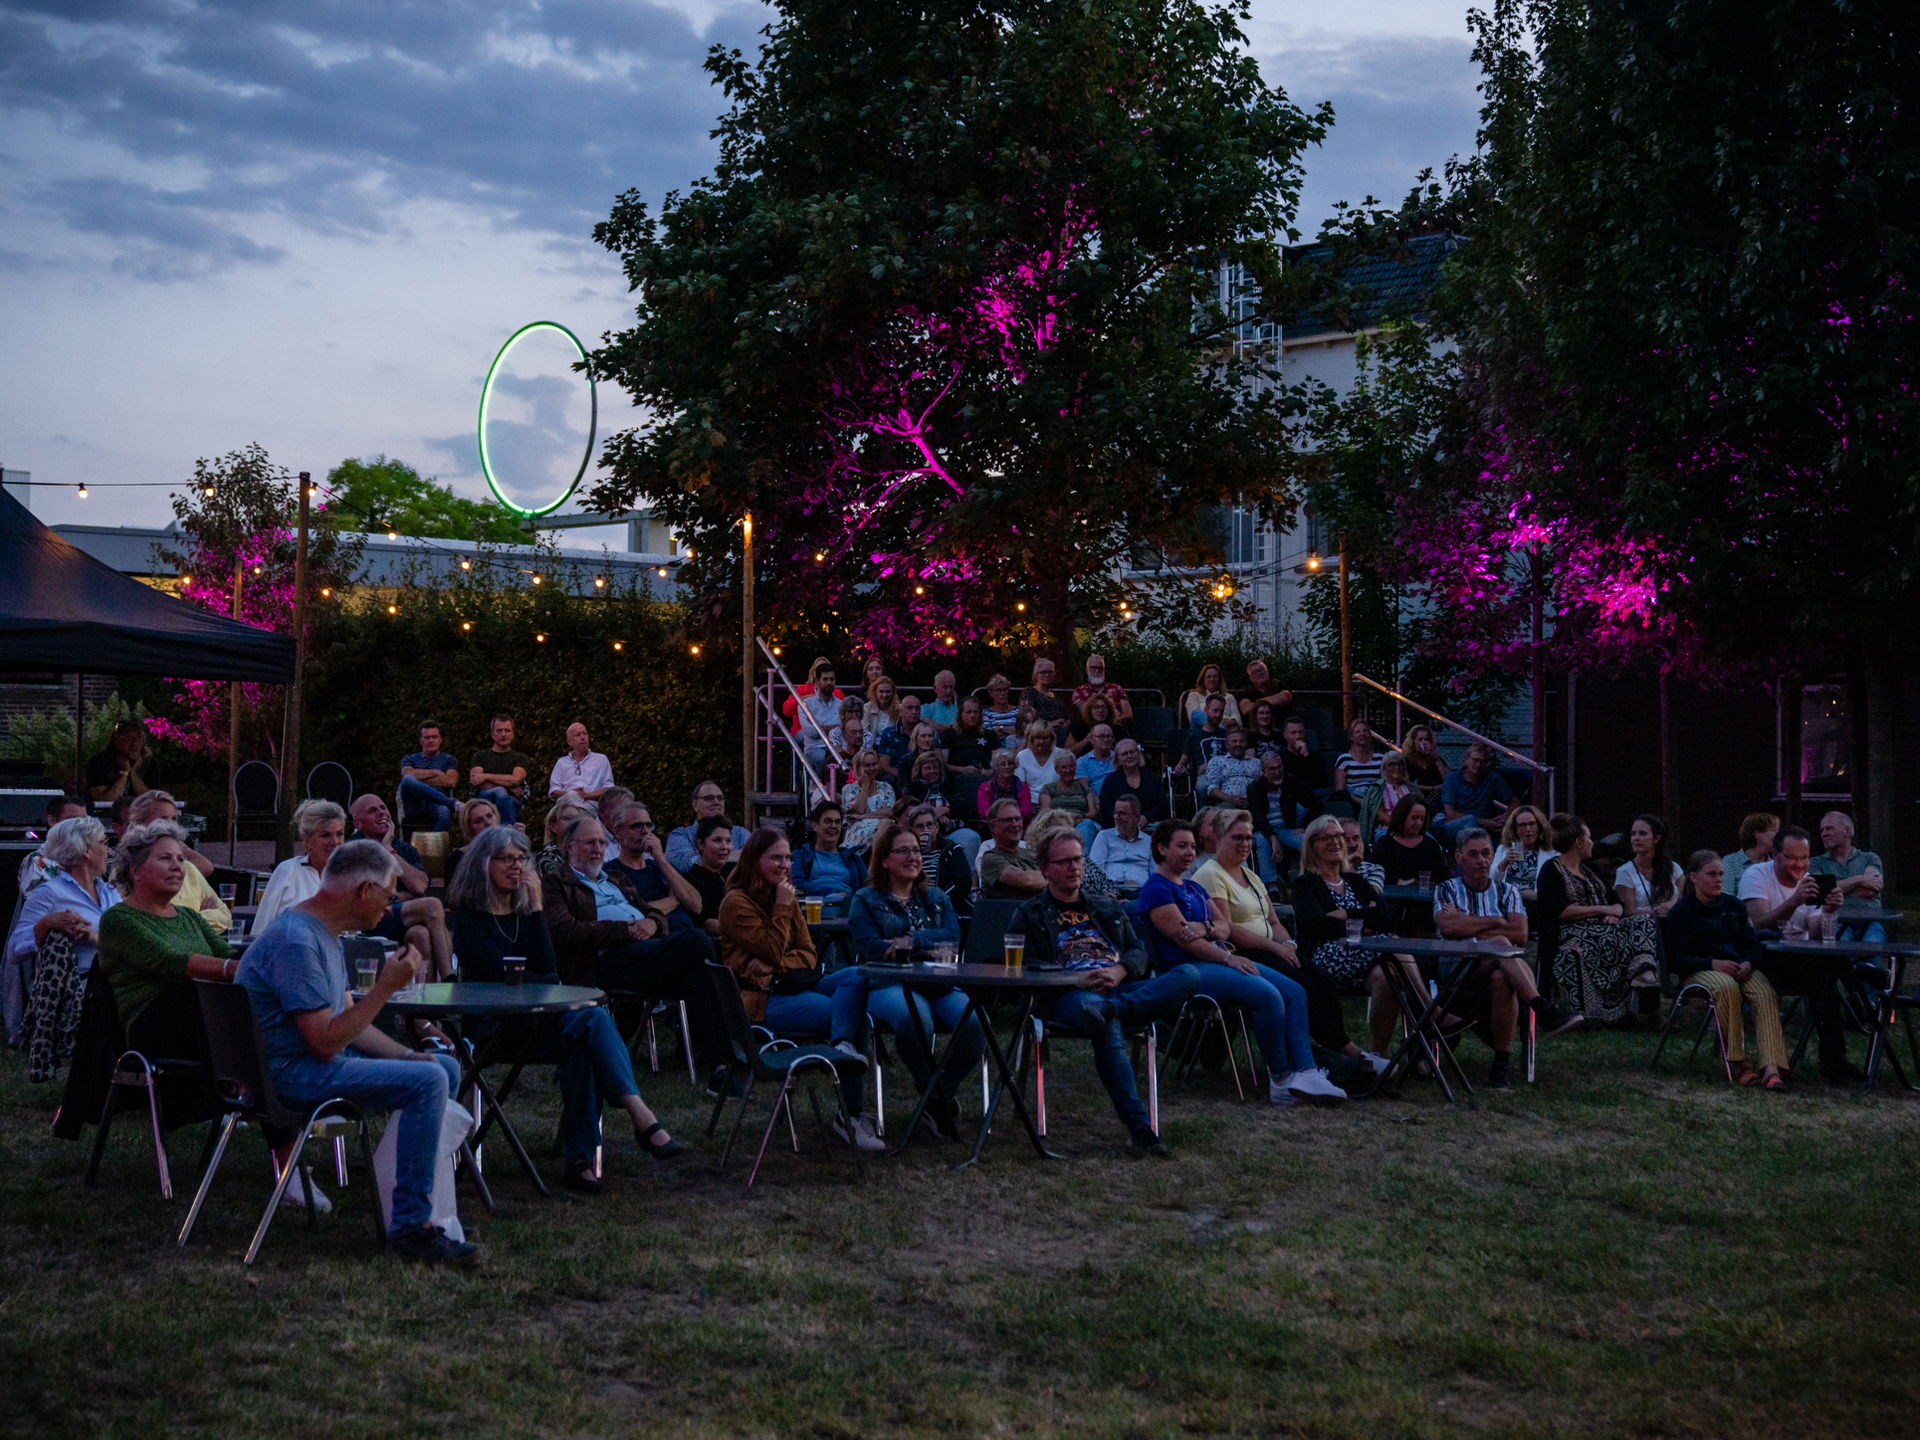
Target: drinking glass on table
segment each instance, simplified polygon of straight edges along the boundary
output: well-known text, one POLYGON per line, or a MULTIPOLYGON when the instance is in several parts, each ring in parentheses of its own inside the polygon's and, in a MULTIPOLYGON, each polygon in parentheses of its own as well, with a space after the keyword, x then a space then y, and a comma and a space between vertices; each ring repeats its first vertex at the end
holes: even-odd
POLYGON ((1359 917, 1349 916, 1345 922, 1346 943, 1352 944, 1358 942, 1363 936, 1364 921, 1359 917))
POLYGON ((1421 870, 1417 877, 1418 887, 1423 891, 1428 891, 1432 889, 1433 881, 1433 873, 1429 870, 1421 870))
POLYGON ((230 907, 235 901, 237 897, 237 885, 232 882, 225 882, 217 886, 217 894, 222 903, 230 907))
POLYGON ((1024 957, 1026 938, 1023 930, 1011 929, 1004 935, 1004 963, 1007 970, 1017 972, 1024 970, 1024 957))

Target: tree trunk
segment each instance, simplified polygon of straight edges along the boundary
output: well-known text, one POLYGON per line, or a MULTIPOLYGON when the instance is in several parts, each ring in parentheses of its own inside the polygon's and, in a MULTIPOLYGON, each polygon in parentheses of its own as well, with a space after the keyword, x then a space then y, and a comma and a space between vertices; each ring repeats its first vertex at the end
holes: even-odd
POLYGON ((1869 814, 1872 818, 1872 830, 1863 830, 1863 845, 1878 851, 1888 868, 1888 904, 1897 877, 1906 874, 1898 854, 1897 793, 1900 768, 1895 746, 1895 716, 1902 686, 1902 670, 1885 644, 1867 646, 1862 688, 1866 695, 1867 741, 1863 767, 1869 814))
POLYGON ((1796 672, 1781 675, 1779 682, 1779 698, 1784 791, 1784 821, 1789 824, 1800 824, 1803 753, 1802 715, 1803 705, 1801 680, 1796 672))
POLYGON ((1870 774, 1869 698, 1866 674, 1868 665, 1867 652, 1869 647, 1856 642, 1847 647, 1846 689, 1848 705, 1849 739, 1848 775, 1853 816, 1858 834, 1865 835, 1874 831, 1879 813, 1874 807, 1869 787, 1870 774))

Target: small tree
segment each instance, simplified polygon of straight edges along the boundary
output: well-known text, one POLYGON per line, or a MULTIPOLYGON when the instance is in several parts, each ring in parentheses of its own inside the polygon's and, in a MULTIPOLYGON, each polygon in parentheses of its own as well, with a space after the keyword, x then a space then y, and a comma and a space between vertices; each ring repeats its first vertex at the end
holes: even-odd
MULTIPOLYGON (((256 443, 215 460, 198 459, 190 486, 174 495, 172 503, 182 543, 155 545, 160 561, 178 570, 182 597, 213 612, 283 633, 291 630, 298 502, 297 479, 256 443)), ((149 722, 149 728, 195 753, 224 752, 229 742, 230 684, 181 678, 174 699, 182 718, 149 722)), ((309 618, 323 627, 327 607, 314 605, 323 590, 337 590, 354 571, 359 544, 324 524, 324 502, 316 497, 309 539, 309 618)), ((280 687, 250 682, 240 685, 242 740, 276 754, 282 702, 280 687)))
POLYGON ((640 301, 636 326, 607 338, 592 366, 627 389, 652 418, 609 442, 593 504, 616 509, 647 495, 696 552, 683 574, 707 620, 719 619, 740 573, 739 519, 754 513, 763 610, 772 620, 825 611, 891 654, 944 653, 974 637, 1008 637, 1027 625, 1071 649, 1076 626, 1102 629, 1130 598, 1115 573, 1146 558, 1183 580, 1187 612, 1221 613, 1210 584, 1222 557, 1211 509, 1252 494, 1286 517, 1298 396, 1279 385, 1274 350, 1236 344, 1244 318, 1219 303, 1217 262, 1237 264, 1268 306, 1287 303, 1275 240, 1291 235, 1304 148, 1322 138, 1330 112, 1307 114, 1262 81, 1240 29, 1248 8, 1183 0, 1094 0, 1077 5, 941 0, 913 7, 839 0, 783 0, 757 63, 716 48, 707 66, 728 97, 715 173, 652 211, 628 192, 595 236, 621 258, 640 301))
POLYGON ((423 476, 409 463, 379 455, 364 459, 346 458, 327 475, 329 521, 342 529, 387 527, 409 536, 525 545, 527 538, 519 521, 499 506, 459 496, 449 487, 423 476))

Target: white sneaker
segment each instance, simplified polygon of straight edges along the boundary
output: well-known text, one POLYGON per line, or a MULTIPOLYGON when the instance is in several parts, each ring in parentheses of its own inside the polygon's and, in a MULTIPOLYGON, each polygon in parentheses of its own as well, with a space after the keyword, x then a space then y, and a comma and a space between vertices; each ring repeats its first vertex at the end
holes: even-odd
POLYGON ((1347 1097, 1345 1091, 1332 1083, 1325 1070, 1320 1067, 1296 1071, 1288 1083, 1291 1094, 1327 1104, 1344 1101, 1347 1097))
POLYGON ((850 1041, 843 1040, 834 1044, 833 1048, 836 1052, 849 1058, 863 1061, 867 1059, 866 1055, 850 1041))
POLYGON ((1295 1078, 1291 1075, 1270 1078, 1269 1089, 1269 1102, 1274 1105, 1293 1106, 1296 1102, 1291 1087, 1295 1078))
POLYGON ((1360 1058, 1370 1064, 1376 1076, 1384 1074, 1390 1066, 1390 1062, 1387 1058, 1370 1051, 1362 1050, 1360 1058))
MULTIPOLYGON (((854 1118, 852 1142, 859 1151, 870 1153, 887 1150, 886 1142, 878 1136, 869 1117, 861 1115, 854 1118)), ((849 1139, 844 1118, 836 1117, 833 1128, 835 1135, 843 1141, 849 1139)))
MULTIPOLYGON (((281 1197, 281 1206, 305 1208, 309 1202, 304 1176, 297 1168, 281 1197)), ((315 1184, 311 1191, 312 1208, 316 1214, 327 1214, 333 1209, 331 1199, 315 1184)))

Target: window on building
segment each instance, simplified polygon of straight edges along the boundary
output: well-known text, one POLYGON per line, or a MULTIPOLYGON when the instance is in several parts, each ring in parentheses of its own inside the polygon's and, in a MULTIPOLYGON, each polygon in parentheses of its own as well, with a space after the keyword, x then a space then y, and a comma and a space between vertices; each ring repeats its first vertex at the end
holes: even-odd
POLYGON ((1851 793, 1852 721, 1846 688, 1838 683, 1805 686, 1802 693, 1799 756, 1801 793, 1819 795, 1846 795, 1851 793))

